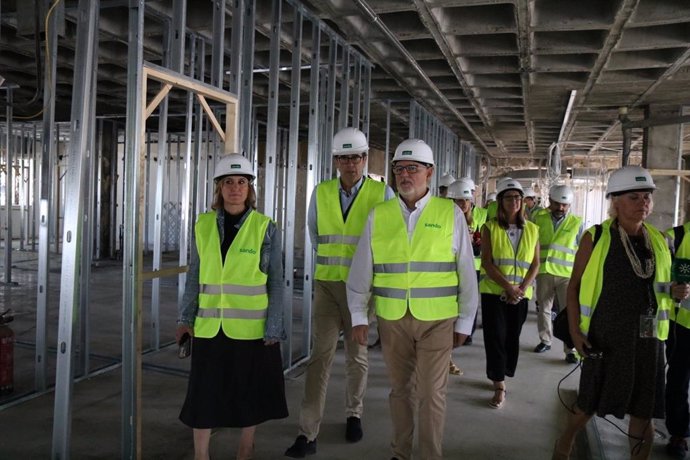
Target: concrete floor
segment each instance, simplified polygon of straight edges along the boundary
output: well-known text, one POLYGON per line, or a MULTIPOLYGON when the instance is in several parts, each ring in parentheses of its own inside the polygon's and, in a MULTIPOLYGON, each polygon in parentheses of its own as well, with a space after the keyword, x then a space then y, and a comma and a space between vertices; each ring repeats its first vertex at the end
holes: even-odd
MULTIPOLYGON (((568 414, 559 401, 556 390, 559 382, 573 367, 565 363, 559 345, 541 355, 531 352, 537 341, 536 316, 532 305, 523 331, 521 356, 516 378, 508 380, 507 402, 500 410, 490 409, 491 385, 485 376, 485 363, 481 328, 476 331, 473 345, 454 350, 454 358, 464 371, 463 376, 449 376, 444 452, 447 459, 549 459, 554 442, 568 414)), ((114 369, 81 380, 74 384, 73 394, 71 451, 73 459, 116 459, 121 457, 121 375, 117 363, 120 351, 119 332, 121 325, 120 280, 121 264, 112 262, 94 269, 92 280, 92 326, 93 334, 91 369, 116 364, 114 369)), ((35 272, 28 252, 23 258, 17 256, 13 279, 20 284, 6 288, 0 310, 10 304, 19 314, 13 326, 19 342, 16 348, 16 390, 14 395, 0 399, 0 460, 50 459, 54 394, 50 392, 17 404, 7 402, 33 390, 33 355, 35 295, 35 272)), ((142 404, 142 459, 192 459, 193 455, 191 431, 177 419, 186 390, 186 375, 190 360, 178 360, 175 346, 167 345, 159 351, 146 353, 144 357, 142 404)), ((315 458, 335 460, 355 459, 385 459, 390 457, 389 445, 391 426, 387 400, 388 383, 380 349, 370 351, 370 372, 363 419, 364 437, 360 443, 348 444, 344 439, 344 362, 342 350, 337 353, 327 398, 327 404, 315 458)), ((286 375, 286 387, 290 418, 262 424, 257 431, 255 460, 280 459, 296 435, 299 406, 303 390, 304 366, 286 375)), ((579 440, 576 459, 605 458, 615 460, 629 458, 624 436, 606 422, 596 418, 579 440)), ((165 284, 161 323, 161 343, 170 344, 173 338, 176 290, 172 283, 165 284)), ((212 459, 234 458, 239 429, 218 429, 212 436, 212 459)), ((568 402, 574 399, 579 374, 577 370, 560 385, 561 396, 568 402)), ((59 270, 55 269, 51 275, 55 294, 49 314, 51 325, 57 324, 57 293, 59 270)), ((659 420, 653 458, 664 458, 664 423, 659 420)), ((55 371, 52 364, 48 369, 51 377, 55 371)), ((614 419, 620 427, 626 422, 614 419)), ((49 344, 55 344, 54 333, 49 344)))

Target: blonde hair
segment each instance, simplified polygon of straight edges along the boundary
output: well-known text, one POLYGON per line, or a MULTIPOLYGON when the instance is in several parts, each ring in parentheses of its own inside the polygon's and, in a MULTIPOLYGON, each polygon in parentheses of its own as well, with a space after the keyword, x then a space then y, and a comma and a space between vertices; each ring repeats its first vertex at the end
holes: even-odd
MULTIPOLYGON (((224 208, 224 200, 222 194, 222 180, 217 180, 215 184, 214 194, 211 209, 216 210, 224 208)), ((248 177, 249 182, 248 187, 248 195, 245 201, 245 205, 247 208, 256 209, 256 204, 257 198, 255 189, 253 184, 248 177)))
MULTIPOLYGON (((612 219, 616 219, 618 215, 617 211, 614 204, 620 197, 625 194, 621 194, 619 195, 611 195, 609 198, 609 207, 607 212, 609 217, 612 219)), ((654 203, 653 198, 653 194, 650 194, 650 209, 649 211, 650 215, 653 210, 654 203)))

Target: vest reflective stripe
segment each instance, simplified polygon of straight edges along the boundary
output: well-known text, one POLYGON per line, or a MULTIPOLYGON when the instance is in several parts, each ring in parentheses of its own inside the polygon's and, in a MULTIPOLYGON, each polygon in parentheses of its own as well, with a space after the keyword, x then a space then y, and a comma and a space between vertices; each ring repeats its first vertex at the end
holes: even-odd
POLYGON ((578 217, 568 213, 555 231, 553 221, 551 217, 551 213, 547 210, 542 210, 533 216, 533 221, 539 226, 540 254, 540 261, 541 261, 539 273, 569 278, 571 275, 577 249, 577 236, 580 229, 582 220, 578 217))
POLYGON ((374 273, 404 273, 408 271, 408 267, 410 272, 446 272, 453 271, 457 268, 455 262, 411 262, 408 264, 403 263, 395 264, 374 264, 374 273))
MULTIPOLYGON (((612 219, 608 219, 601 224, 602 228, 601 235, 592 253, 583 273, 579 292, 580 314, 580 322, 579 327, 583 334, 588 335, 591 319, 597 307, 598 300, 602 290, 603 280, 604 264, 610 248, 612 219)), ((672 312, 673 302, 668 292, 671 273, 671 257, 665 240, 661 233, 650 224, 644 223, 650 237, 655 258, 656 266, 654 284, 654 290, 657 303, 657 335, 660 340, 667 340, 669 328, 669 320, 672 312)), ((595 227, 586 230, 594 237, 595 227)))
POLYGON ((203 338, 211 338, 217 335, 221 329, 226 336, 235 339, 247 340, 260 339, 264 336, 268 299, 266 283, 267 275, 260 270, 261 250, 270 219, 252 210, 244 221, 228 250, 225 259, 226 263, 222 263, 221 246, 215 212, 204 213, 200 215, 195 226, 196 243, 200 261, 199 278, 199 307, 194 325, 195 336, 203 338))
POLYGON ((451 286, 449 287, 425 288, 412 288, 408 290, 395 288, 374 287, 372 291, 374 295, 395 299, 406 299, 409 291, 409 297, 419 299, 440 297, 456 295, 458 290, 457 286, 451 286))
POLYGON ((317 256, 316 261, 317 259, 317 264, 324 266, 339 266, 350 267, 352 261, 352 257, 333 257, 317 256))
POLYGON ((546 256, 548 257, 540 257, 541 264, 542 263, 550 263, 560 265, 565 267, 572 268, 574 264, 574 262, 556 258, 557 257, 550 256, 546 256))
POLYGON ((321 235, 317 237, 317 242, 320 244, 342 244, 357 245, 359 241, 359 236, 337 235, 321 235))
MULTIPOLYGON (((690 299, 686 299, 680 303, 680 309, 672 308, 670 319, 674 321, 678 324, 686 328, 690 329, 690 299)), ((690 259, 690 237, 687 236, 690 232, 690 222, 687 222, 682 226, 684 231, 682 240, 677 249, 675 255, 676 258, 685 259, 690 259)), ((675 232, 673 227, 666 232, 668 235, 672 244, 674 243, 675 237, 675 232)))
POLYGON ((530 262, 525 262, 513 259, 509 259, 501 258, 498 259, 494 258, 493 261, 495 265, 500 266, 511 266, 515 265, 523 268, 530 269, 528 268, 532 265, 531 264, 530 262))
MULTIPOLYGON (((509 283, 516 285, 521 284, 524 280, 535 256, 539 233, 538 227, 534 223, 527 221, 523 229, 516 253, 511 242, 504 229, 499 226, 498 222, 494 219, 489 221, 485 225, 490 233, 493 262, 509 283)), ((481 273, 482 277, 479 284, 480 292, 483 293, 499 295, 503 294, 503 288, 488 276, 482 266, 481 273)), ((528 300, 532 295, 532 285, 526 289, 525 296, 528 300)))
POLYGON ((258 320, 265 319, 267 311, 265 310, 244 310, 236 309, 214 308, 199 309, 197 317, 202 318, 216 318, 239 319, 253 319, 258 320))
POLYGON ((401 212, 399 200, 391 200, 377 205, 374 209, 372 224, 371 245, 374 265, 373 294, 377 315, 388 320, 396 320, 403 317, 408 308, 415 318, 425 321, 441 320, 458 316, 458 279, 456 257, 453 251, 454 217, 454 202, 447 199, 432 197, 426 205, 410 238, 401 212))
POLYGON ((247 286, 226 284, 222 285, 200 284, 200 293, 212 295, 229 294, 234 294, 250 296, 267 294, 267 289, 265 285, 257 286, 247 286))
POLYGON ((335 281, 345 281, 348 275, 352 259, 361 234, 364 228, 368 214, 372 207, 385 199, 386 185, 381 182, 372 180, 365 177, 359 191, 351 204, 345 222, 343 218, 343 214, 340 202, 339 178, 326 181, 318 185, 316 189, 317 225, 317 253, 316 268, 314 276, 316 280, 335 281))

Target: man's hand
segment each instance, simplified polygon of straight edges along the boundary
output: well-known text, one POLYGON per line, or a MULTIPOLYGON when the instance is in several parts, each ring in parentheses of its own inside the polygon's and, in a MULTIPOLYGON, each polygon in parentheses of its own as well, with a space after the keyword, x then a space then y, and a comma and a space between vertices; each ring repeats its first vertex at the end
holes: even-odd
POLYGON ((357 325, 352 328, 352 339, 361 345, 366 346, 368 342, 368 325, 357 325))
POLYGON ((454 332, 453 335, 453 348, 456 348, 462 346, 466 340, 468 336, 468 335, 456 332, 454 332))

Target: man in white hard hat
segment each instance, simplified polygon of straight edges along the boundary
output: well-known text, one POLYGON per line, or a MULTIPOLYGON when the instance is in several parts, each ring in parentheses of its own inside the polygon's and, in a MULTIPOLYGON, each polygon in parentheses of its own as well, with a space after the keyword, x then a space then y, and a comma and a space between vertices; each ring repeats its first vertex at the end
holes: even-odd
POLYGON ((339 130, 334 136, 332 152, 339 177, 319 184, 313 191, 308 211, 307 223, 312 243, 317 251, 312 326, 312 352, 307 368, 304 395, 300 409, 298 436, 293 444, 284 454, 289 457, 300 458, 316 452, 316 441, 323 415, 330 372, 340 333, 343 332, 346 358, 346 418, 345 439, 349 442, 358 442, 363 436, 361 421, 368 369, 367 348, 351 338, 351 320, 345 290, 345 284, 354 252, 369 211, 375 204, 394 197, 394 192, 384 183, 367 178, 363 174, 367 159, 368 145, 366 137, 359 129, 350 127, 339 130))
POLYGON ((538 205, 536 198, 537 197, 536 193, 532 187, 526 187, 524 190, 524 202, 526 215, 528 219, 533 221, 535 216, 540 210, 545 209, 538 205))
POLYGON ((438 188, 438 196, 446 198, 447 194, 448 188, 455 180, 454 176, 450 173, 446 173, 439 179, 438 188))
POLYGON ((453 347, 460 345, 470 333, 477 306, 478 293, 469 234, 463 213, 452 201, 432 196, 428 188, 434 171, 434 160, 431 148, 421 139, 407 139, 396 148, 392 167, 399 198, 378 204, 370 213, 356 251, 347 284, 347 293, 352 319, 354 338, 363 345, 367 343, 368 327, 367 309, 369 297, 373 295, 384 357, 391 386, 389 399, 393 429, 392 449, 394 458, 411 459, 415 425, 414 414, 418 413, 418 434, 419 456, 426 460, 441 460, 448 376, 448 357, 453 347))
MULTIPOLYGON (((566 307, 568 284, 571 276, 576 253, 583 230, 583 223, 581 218, 573 215, 569 211, 574 198, 573 190, 568 185, 554 185, 549 192, 549 207, 535 215, 534 222, 539 226, 541 262, 537 281, 538 323, 540 342, 535 348, 533 352, 542 353, 550 349, 553 336, 552 319, 553 302, 558 301, 558 308, 562 309, 566 307)), ((564 345, 565 361, 575 365, 578 361, 574 349, 570 349, 564 345)))

